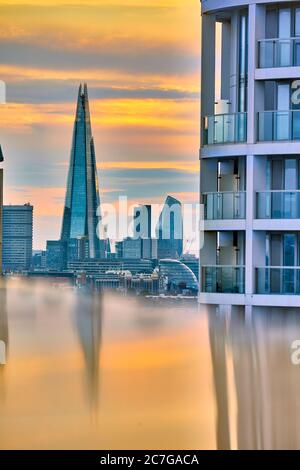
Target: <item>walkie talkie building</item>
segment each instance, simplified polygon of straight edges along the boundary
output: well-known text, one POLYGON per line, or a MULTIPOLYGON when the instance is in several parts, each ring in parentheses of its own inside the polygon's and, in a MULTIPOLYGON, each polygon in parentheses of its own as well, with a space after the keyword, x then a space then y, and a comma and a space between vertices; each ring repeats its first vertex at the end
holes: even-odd
POLYGON ((300 2, 280 0, 202 0, 202 95, 201 104, 202 126, 201 163, 201 200, 204 205, 205 226, 204 246, 200 253, 201 279, 200 301, 209 304, 230 304, 234 305, 300 307, 300 2))

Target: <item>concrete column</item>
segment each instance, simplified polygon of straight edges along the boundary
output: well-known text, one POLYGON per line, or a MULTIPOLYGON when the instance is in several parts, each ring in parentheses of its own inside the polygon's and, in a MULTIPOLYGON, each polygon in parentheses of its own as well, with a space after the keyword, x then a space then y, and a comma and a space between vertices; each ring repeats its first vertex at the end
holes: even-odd
POLYGON ((252 295, 254 291, 254 281, 253 258, 253 216, 255 208, 254 203, 254 182, 253 178, 254 166, 254 156, 249 154, 246 158, 246 179, 247 183, 246 212, 246 239, 245 262, 245 291, 246 295, 252 295))
POLYGON ((258 62, 258 40, 265 37, 265 6, 255 4, 251 4, 249 7, 248 32, 248 114, 247 137, 248 143, 255 143, 257 139, 257 112, 260 105, 264 103, 263 96, 263 85, 255 83, 255 72, 258 62), (262 88, 262 94, 257 90, 257 86, 262 88), (258 95, 256 97, 256 91, 258 95))
POLYGON ((235 113, 237 110, 237 95, 238 73, 238 54, 239 56, 238 47, 238 16, 237 12, 233 12, 231 19, 231 41, 230 45, 231 55, 231 62, 230 71, 231 69, 230 78, 230 112, 235 113))
POLYGON ((228 21, 222 23, 222 49, 221 54, 222 52, 221 61, 221 100, 226 100, 230 101, 230 71, 231 45, 230 40, 231 42, 231 23, 228 21))
POLYGON ((256 190, 265 188, 265 179, 266 173, 264 167, 265 157, 249 155, 247 157, 247 191, 246 226, 246 258, 245 293, 250 296, 255 293, 255 267, 265 265, 265 231, 253 231, 253 221, 256 216, 256 190))
POLYGON ((206 116, 214 114, 215 92, 215 19, 214 15, 203 14, 202 19, 202 48, 201 71, 201 114, 202 118, 206 116))

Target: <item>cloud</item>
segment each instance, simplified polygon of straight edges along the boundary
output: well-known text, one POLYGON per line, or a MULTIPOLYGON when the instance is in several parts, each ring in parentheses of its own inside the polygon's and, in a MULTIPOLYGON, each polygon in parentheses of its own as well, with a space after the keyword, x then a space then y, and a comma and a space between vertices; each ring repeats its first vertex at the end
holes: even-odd
POLYGON ((20 44, 16 42, 7 41, 2 44, 0 52, 0 63, 8 65, 31 66, 39 68, 49 68, 65 70, 82 70, 84 76, 84 71, 92 69, 120 70, 142 75, 150 72, 171 75, 178 73, 183 74, 187 74, 194 73, 199 67, 199 60, 196 54, 191 54, 187 51, 170 45, 161 44, 153 45, 147 43, 137 44, 128 43, 125 47, 122 44, 118 50, 102 49, 100 44, 98 50, 92 51, 85 49, 81 51, 75 50, 69 50, 62 47, 61 49, 53 49, 49 47, 35 44, 20 44))
MULTIPOLYGON (((7 91, 7 101, 13 103, 27 103, 31 104, 52 103, 61 103, 70 102, 74 103, 74 92, 77 88, 79 82, 56 80, 21 80, 17 81, 8 82, 7 91)), ((186 100, 190 99, 195 100, 199 98, 199 93, 187 90, 169 89, 161 87, 151 88, 141 86, 131 87, 125 87, 93 86, 89 86, 89 94, 95 99, 103 100, 122 99, 151 99, 186 100)))

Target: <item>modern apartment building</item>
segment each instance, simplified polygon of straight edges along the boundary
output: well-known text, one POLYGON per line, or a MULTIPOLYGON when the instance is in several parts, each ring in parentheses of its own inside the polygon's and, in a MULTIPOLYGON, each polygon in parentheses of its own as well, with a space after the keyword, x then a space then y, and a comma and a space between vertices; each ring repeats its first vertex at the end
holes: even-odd
POLYGON ((3 221, 2 258, 3 271, 20 271, 30 269, 32 257, 33 224, 33 207, 29 203, 24 205, 9 205, 3 206, 3 221))
POLYGON ((201 121, 201 201, 204 205, 204 245, 200 252, 201 285, 200 302, 207 304, 300 307, 300 1, 242 0, 202 0, 202 48, 201 121))

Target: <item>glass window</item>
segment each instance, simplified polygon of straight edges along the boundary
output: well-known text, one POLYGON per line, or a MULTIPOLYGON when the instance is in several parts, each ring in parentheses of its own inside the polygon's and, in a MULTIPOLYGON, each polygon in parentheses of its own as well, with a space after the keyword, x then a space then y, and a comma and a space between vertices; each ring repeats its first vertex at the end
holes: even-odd
POLYGON ((297 187, 297 170, 296 159, 286 159, 285 162, 284 183, 284 188, 287 190, 295 190, 297 187))
POLYGON ((285 234, 284 236, 283 257, 283 265, 286 266, 294 266, 295 264, 295 256, 296 242, 296 238, 295 234, 285 234))
POLYGON ((296 37, 300 36, 300 8, 296 8, 295 11, 295 35, 296 37))
POLYGON ((279 38, 283 38, 286 39, 291 37, 291 9, 289 8, 279 9, 279 38))
POLYGON ((239 32, 239 95, 238 108, 239 112, 247 112, 247 79, 248 45, 248 16, 246 12, 241 15, 240 19, 239 32))

